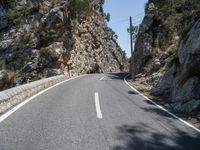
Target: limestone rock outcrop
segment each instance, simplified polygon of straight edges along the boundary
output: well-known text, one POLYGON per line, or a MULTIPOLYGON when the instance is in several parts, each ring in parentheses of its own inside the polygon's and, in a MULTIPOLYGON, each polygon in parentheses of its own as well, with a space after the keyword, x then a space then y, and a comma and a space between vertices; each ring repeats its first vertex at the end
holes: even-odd
POLYGON ((151 81, 152 88, 151 93, 156 96, 161 96, 168 100, 168 102, 173 103, 174 109, 187 112, 194 110, 199 109, 200 91, 200 28, 200 1, 186 1, 184 0, 175 2, 174 7, 169 7, 168 2, 163 3, 153 0, 149 0, 146 7, 146 13, 143 21, 141 25, 137 40, 135 46, 134 57, 132 60, 132 75, 134 79, 140 74, 147 77, 147 81, 151 81), (154 80, 155 76, 159 77, 159 80, 154 80))
POLYGON ((121 49, 117 43, 110 28, 107 27, 103 10, 103 0, 91 0, 89 4, 87 0, 80 1, 78 0, 10 0, 4 0, 0 2, 0 70, 1 68, 0 76, 3 81, 0 81, 0 89, 5 89, 17 85, 47 77, 62 74, 71 76, 88 73, 97 73, 123 71, 126 65, 126 60, 125 53, 121 49))

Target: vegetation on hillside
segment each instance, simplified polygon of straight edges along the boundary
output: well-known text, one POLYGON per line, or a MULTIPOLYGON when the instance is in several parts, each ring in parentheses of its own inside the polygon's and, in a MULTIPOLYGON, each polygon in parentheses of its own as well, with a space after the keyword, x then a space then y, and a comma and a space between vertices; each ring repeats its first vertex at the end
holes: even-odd
POLYGON ((92 13, 92 9, 91 2, 90 0, 73 0, 72 2, 71 0, 70 8, 71 16, 73 19, 77 19, 78 17, 78 19, 87 17, 88 16, 92 13))
POLYGON ((4 6, 9 7, 14 3, 15 3, 15 0, 0 0, 0 4, 4 6))
POLYGON ((200 14, 200 1, 198 0, 181 0, 177 1, 173 0, 151 0, 148 2, 153 2, 155 5, 157 11, 155 19, 153 26, 158 27, 153 30, 155 36, 158 36, 157 32, 159 31, 161 33, 158 37, 154 37, 153 46, 155 55, 160 55, 158 54, 162 51, 166 51, 170 58, 168 59, 169 65, 170 66, 177 61, 173 58, 176 53, 181 40, 185 37, 188 32, 188 31, 195 21, 199 18, 200 14))
POLYGON ((139 26, 136 25, 135 27, 133 24, 132 29, 129 28, 131 27, 127 28, 127 32, 130 33, 131 30, 132 32, 132 36, 134 44, 135 42, 136 41, 139 29, 139 26))

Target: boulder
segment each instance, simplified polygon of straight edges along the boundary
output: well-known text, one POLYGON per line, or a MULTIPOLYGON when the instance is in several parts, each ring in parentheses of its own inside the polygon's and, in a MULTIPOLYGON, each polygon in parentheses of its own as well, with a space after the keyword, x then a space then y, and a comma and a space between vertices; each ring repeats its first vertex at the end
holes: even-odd
POLYGON ((29 71, 29 73, 35 70, 36 68, 37 70, 37 66, 38 66, 36 62, 28 62, 22 69, 21 71, 28 73, 29 71))
POLYGON ((183 86, 179 84, 179 82, 174 81, 174 83, 170 86, 172 86, 171 89, 172 87, 171 91, 172 90, 170 99, 174 102, 178 101, 182 101, 192 99, 196 99, 200 98, 200 79, 198 77, 194 77, 189 79, 188 80, 183 86))
POLYGON ((197 59, 196 61, 200 61, 200 55, 199 57, 200 53, 200 35, 199 37, 200 31, 200 19, 197 21, 196 22, 188 33, 185 39, 183 40, 182 41, 180 46, 178 50, 178 54, 179 60, 181 64, 185 65, 193 61, 190 59, 197 59), (198 60, 197 58, 191 56, 193 55, 197 55, 198 56, 198 60))
POLYGON ((65 22, 67 18, 66 18, 65 14, 61 8, 62 7, 56 7, 52 9, 51 9, 47 17, 46 16, 45 24, 47 29, 52 28, 58 28, 62 26, 63 26, 63 25, 65 22))
POLYGON ((175 104, 177 105, 173 108, 175 111, 187 113, 194 111, 200 108, 200 100, 193 100, 189 101, 183 104, 181 103, 175 104))
POLYGON ((46 68, 45 70, 44 68, 43 74, 45 77, 49 77, 63 74, 65 73, 60 69, 48 68, 46 68))
POLYGON ((171 87, 173 80, 173 76, 172 74, 173 70, 171 69, 167 71, 164 75, 165 76, 162 76, 158 82, 152 89, 152 94, 156 96, 163 96, 167 98, 169 98, 170 95, 169 95, 171 87))
POLYGON ((10 47, 14 45, 14 40, 12 39, 6 39, 8 40, 4 40, 0 42, 0 51, 6 50, 10 48, 12 48, 10 47))

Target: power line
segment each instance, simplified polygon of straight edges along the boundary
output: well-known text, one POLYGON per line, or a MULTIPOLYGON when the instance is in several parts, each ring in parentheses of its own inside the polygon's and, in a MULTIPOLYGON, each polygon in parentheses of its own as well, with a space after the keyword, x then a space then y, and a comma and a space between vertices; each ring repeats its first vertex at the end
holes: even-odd
POLYGON ((137 24, 142 22, 142 20, 139 20, 135 22, 132 24, 136 24, 137 26, 137 24))
POLYGON ((145 17, 140 17, 142 18, 134 19, 135 21, 139 21, 143 19, 145 17))
POLYGON ((145 15, 142 13, 140 14, 132 17, 134 18, 137 19, 135 18, 139 18, 145 15))
POLYGON ((132 17, 134 18, 137 17, 144 14, 142 13, 144 12, 141 12, 136 15, 132 17))
MULTIPOLYGON (((124 20, 123 20, 109 24, 110 25, 117 25, 122 23, 127 22, 130 20, 128 19, 124 20)), ((143 19, 143 17, 136 19, 134 17, 134 21, 133 24, 135 24, 140 23, 143 19)))
POLYGON ((125 20, 121 20, 110 24, 111 25, 117 24, 129 21, 129 19, 123 19, 125 20))
POLYGON ((140 17, 142 18, 135 19, 133 20, 133 24, 136 24, 141 23, 144 18, 145 17, 140 17))
MULTIPOLYGON (((120 20, 109 24, 112 25, 122 23, 127 22, 130 20, 128 19, 122 19, 124 20, 120 20)), ((143 12, 139 13, 137 15, 133 16, 134 20, 139 18, 143 16, 143 12)))
POLYGON ((144 18, 145 15, 139 15, 141 16, 133 17, 135 19, 144 18))

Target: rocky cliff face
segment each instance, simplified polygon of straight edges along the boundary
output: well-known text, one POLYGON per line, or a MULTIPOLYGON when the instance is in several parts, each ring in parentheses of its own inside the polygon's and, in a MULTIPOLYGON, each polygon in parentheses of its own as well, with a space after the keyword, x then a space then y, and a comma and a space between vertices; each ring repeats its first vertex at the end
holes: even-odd
POLYGON ((105 15, 102 8, 103 1, 99 0, 29 0, 2 0, 0 3, 0 79, 0 89, 3 89, 28 82, 55 75, 61 74, 65 74, 69 76, 73 76, 78 74, 104 72, 120 71, 124 69, 126 61, 125 55, 116 42, 112 31, 106 26, 105 15))
POLYGON ((200 108, 200 44, 200 2, 196 0, 183 0, 172 3, 168 1, 162 2, 155 0, 150 0, 146 6, 146 14, 141 25, 137 41, 136 40, 133 62, 133 70, 132 74, 133 78, 143 77, 147 78, 145 82, 151 85, 151 93, 156 96, 164 96, 168 101, 173 104, 174 109, 182 111, 191 111, 200 108))

